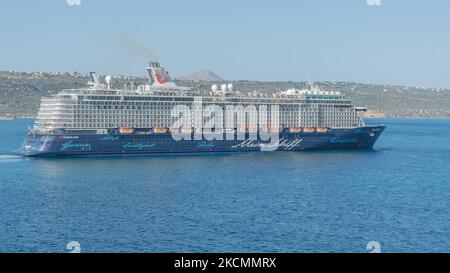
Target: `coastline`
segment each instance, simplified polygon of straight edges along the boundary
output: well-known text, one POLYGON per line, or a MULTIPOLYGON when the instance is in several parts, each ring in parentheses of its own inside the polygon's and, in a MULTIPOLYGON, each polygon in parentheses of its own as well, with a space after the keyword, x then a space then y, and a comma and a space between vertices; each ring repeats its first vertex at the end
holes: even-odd
MULTIPOLYGON (((417 119, 421 120, 432 119, 439 119, 443 120, 446 119, 450 119, 450 117, 416 117, 412 116, 408 117, 391 117, 387 116, 377 117, 372 116, 370 117, 363 117, 367 120, 386 119, 417 119)), ((30 119, 34 119, 37 117, 33 116, 24 116, 8 117, 0 116, 0 121, 8 121, 17 120, 30 119)))
POLYGON ((4 116, 0 116, 0 121, 9 121, 13 120, 26 119, 33 119, 37 118, 33 116, 32 117, 28 116, 22 116, 24 117, 20 116, 10 117, 4 116))

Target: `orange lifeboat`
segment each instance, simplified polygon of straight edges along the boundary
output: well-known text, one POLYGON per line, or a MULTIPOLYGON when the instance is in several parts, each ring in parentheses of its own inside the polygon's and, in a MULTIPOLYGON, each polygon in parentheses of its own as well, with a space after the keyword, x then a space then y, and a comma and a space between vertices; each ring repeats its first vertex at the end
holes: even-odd
MULTIPOLYGON (((177 132, 186 133, 190 133, 194 130, 191 128, 169 128, 169 130, 168 128, 169 132, 177 132)), ((158 128, 161 129, 165 129, 163 128, 158 128)))
POLYGON ((240 126, 239 131, 242 132, 255 132, 257 131, 257 127, 253 126, 240 126))
POLYGON ((290 129, 289 127, 289 132, 293 133, 297 133, 301 132, 301 128, 297 127, 291 127, 290 129))
POLYGON ((153 130, 154 133, 165 133, 167 132, 167 128, 159 127, 155 127, 153 130))
POLYGON ((318 129, 317 127, 317 132, 324 133, 328 132, 328 128, 324 127, 319 127, 318 129))
POLYGON ((120 133, 127 133, 125 134, 133 133, 134 129, 132 128, 124 127, 120 127, 119 130, 120 133))
POLYGON ((283 128, 282 126, 278 126, 269 125, 262 127, 261 130, 267 132, 281 132, 283 128))
POLYGON ((307 133, 311 133, 315 131, 315 128, 311 127, 305 127, 303 131, 307 133))
POLYGON ((283 131, 283 126, 279 126, 277 127, 272 127, 271 130, 273 132, 279 132, 283 131))

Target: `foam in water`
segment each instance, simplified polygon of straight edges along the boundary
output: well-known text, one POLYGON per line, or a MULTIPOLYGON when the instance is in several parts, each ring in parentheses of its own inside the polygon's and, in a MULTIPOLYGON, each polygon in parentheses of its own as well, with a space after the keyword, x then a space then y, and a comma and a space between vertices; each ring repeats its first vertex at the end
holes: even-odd
POLYGON ((3 154, 2 156, 0 153, 0 163, 13 162, 15 162, 23 159, 23 157, 16 155, 3 154))

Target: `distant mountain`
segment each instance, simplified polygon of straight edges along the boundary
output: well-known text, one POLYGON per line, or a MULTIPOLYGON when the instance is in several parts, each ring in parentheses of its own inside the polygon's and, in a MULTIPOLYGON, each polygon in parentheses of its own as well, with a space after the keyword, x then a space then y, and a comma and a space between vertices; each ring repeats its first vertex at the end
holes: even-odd
POLYGON ((219 76, 213 72, 207 69, 203 69, 198 71, 197 71, 189 75, 182 76, 176 77, 177 80, 181 80, 200 81, 223 81, 223 79, 219 76))

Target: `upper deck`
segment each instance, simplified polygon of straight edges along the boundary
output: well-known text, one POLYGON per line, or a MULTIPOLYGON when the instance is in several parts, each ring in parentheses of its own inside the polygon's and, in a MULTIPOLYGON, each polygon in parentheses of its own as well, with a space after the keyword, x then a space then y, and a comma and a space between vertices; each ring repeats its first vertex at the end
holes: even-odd
MULTIPOLYGON (((167 72, 157 64, 152 63, 147 70, 150 79, 147 84, 129 88, 115 89, 110 88, 110 77, 105 77, 106 84, 100 82, 95 73, 91 73, 91 81, 88 88, 62 90, 56 94, 42 99, 41 105, 35 125, 35 130, 50 131, 63 128, 72 130, 85 129, 109 129, 122 127, 139 128, 170 127, 174 121, 170 111, 177 105, 184 105, 192 108, 199 101, 205 105, 215 105, 224 108, 230 106, 245 106, 278 105, 280 124, 289 127, 357 127, 364 124, 360 111, 353 107, 350 100, 343 94, 339 92, 319 90, 311 84, 305 89, 291 89, 279 92, 268 90, 264 92, 242 92, 235 90, 232 84, 212 85, 211 90, 202 90, 186 87, 181 87, 171 82, 167 72)), ((243 116, 244 122, 251 122, 243 116)))
POLYGON ((342 93, 330 91, 316 91, 295 89, 279 92, 260 92, 242 93, 238 91, 215 91, 195 90, 185 87, 169 88, 171 89, 161 88, 156 88, 149 86, 140 86, 136 89, 95 89, 91 88, 81 89, 66 89, 53 96, 62 99, 73 100, 96 101, 102 101, 106 100, 115 101, 125 101, 129 100, 136 101, 161 100, 170 101, 192 101, 196 98, 200 98, 205 102, 217 102, 267 104, 280 104, 303 103, 307 102, 312 103, 326 103, 351 105, 351 101, 342 93))

